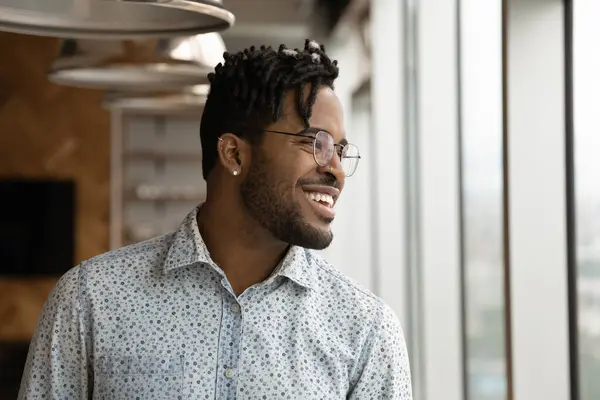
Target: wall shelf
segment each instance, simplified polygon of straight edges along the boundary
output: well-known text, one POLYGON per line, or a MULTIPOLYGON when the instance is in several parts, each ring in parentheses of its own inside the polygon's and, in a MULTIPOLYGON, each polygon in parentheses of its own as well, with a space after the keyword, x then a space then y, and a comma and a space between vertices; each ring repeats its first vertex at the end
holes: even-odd
POLYGON ((123 158, 128 161, 134 161, 139 160, 155 162, 173 161, 182 162, 201 162, 202 158, 200 154, 188 153, 157 152, 153 151, 128 151, 123 153, 123 158))
POLYGON ((125 113, 120 110, 112 110, 111 149, 111 203, 110 226, 110 248, 114 249, 173 231, 173 227, 178 225, 190 209, 186 203, 201 204, 205 199, 205 191, 202 180, 201 164, 202 158, 197 137, 199 119, 182 118, 177 116, 140 115, 125 113), (198 143, 198 151, 193 151, 194 143, 198 143))
POLYGON ((168 193, 168 192, 155 195, 147 195, 139 194, 135 188, 126 190, 123 197, 125 201, 150 202, 197 202, 199 203, 205 201, 205 196, 201 193, 194 194, 176 193, 178 192, 168 193))

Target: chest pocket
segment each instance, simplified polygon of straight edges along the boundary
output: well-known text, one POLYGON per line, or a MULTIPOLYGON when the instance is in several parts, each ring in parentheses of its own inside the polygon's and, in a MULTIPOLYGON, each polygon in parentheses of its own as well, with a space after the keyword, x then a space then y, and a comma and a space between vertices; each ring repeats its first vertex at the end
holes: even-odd
POLYGON ((182 356, 158 356, 152 355, 134 356, 101 356, 97 359, 95 367, 93 400, 128 400, 177 399, 182 393, 184 364, 182 356))

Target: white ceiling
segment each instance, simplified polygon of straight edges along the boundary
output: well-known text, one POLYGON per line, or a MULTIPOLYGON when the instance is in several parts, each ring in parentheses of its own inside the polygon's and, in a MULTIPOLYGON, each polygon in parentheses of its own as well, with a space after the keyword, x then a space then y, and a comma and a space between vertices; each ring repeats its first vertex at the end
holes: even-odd
POLYGON ((305 39, 311 36, 310 22, 313 0, 223 0, 224 6, 236 16, 236 22, 234 27, 221 33, 229 51, 236 51, 251 46, 270 45, 275 47, 282 43, 292 47, 302 46, 305 39))

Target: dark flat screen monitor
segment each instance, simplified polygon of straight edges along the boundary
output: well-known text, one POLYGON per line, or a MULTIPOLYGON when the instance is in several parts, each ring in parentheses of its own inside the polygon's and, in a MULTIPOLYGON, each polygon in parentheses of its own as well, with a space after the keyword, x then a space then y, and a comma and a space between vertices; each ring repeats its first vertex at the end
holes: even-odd
POLYGON ((0 276, 38 276, 61 275, 73 266, 74 256, 75 224, 75 185, 73 181, 63 180, 5 179, 0 179, 0 276))

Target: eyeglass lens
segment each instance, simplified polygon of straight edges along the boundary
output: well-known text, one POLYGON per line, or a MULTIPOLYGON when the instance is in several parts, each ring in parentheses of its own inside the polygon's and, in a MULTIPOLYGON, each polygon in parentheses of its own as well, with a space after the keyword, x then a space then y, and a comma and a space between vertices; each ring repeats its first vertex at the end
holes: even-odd
MULTIPOLYGON (((328 165, 331 161, 336 150, 336 146, 333 137, 327 132, 320 131, 315 135, 314 148, 314 157, 318 165, 323 166, 328 165)), ((351 144, 347 144, 341 148, 341 153, 339 154, 343 171, 346 176, 350 176, 353 175, 357 167, 359 159, 359 152, 357 147, 351 144)))

